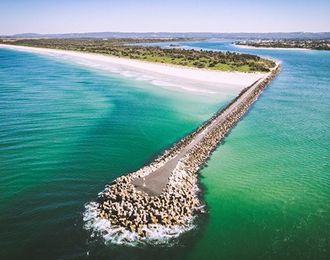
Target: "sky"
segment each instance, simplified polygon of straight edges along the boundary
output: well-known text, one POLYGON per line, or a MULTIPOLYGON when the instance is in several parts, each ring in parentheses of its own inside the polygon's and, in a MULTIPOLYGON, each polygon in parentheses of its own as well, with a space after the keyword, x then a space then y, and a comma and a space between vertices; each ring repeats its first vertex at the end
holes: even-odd
POLYGON ((330 0, 192 0, 0 0, 0 35, 9 35, 19 33, 60 33, 83 32, 207 32, 295 32, 299 31, 312 32, 321 32, 330 31, 330 0))

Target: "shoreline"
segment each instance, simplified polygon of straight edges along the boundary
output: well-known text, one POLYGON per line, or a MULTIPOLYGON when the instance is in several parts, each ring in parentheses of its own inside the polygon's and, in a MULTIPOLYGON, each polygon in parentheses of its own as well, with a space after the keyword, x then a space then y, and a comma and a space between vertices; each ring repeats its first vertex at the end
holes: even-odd
MULTIPOLYGON (((125 76, 125 73, 120 73, 121 70, 128 72, 132 71, 144 76, 149 76, 155 79, 164 79, 164 83, 169 83, 174 86, 179 84, 176 83, 181 81, 184 86, 199 85, 195 90, 203 92, 204 86, 207 92, 209 85, 213 89, 222 89, 229 90, 234 89, 239 91, 244 87, 250 85, 257 80, 263 77, 268 73, 254 73, 234 72, 218 71, 188 67, 178 65, 158 63, 154 62, 109 56, 101 54, 73 51, 31 47, 15 45, 0 44, 0 48, 13 49, 13 50, 29 52, 50 56, 53 56, 65 59, 69 59, 70 61, 112 73, 119 73, 125 76)), ((181 88, 189 90, 190 89, 189 88, 181 88)))
POLYGON ((288 50, 305 51, 313 51, 313 49, 303 48, 292 48, 276 47, 258 47, 250 45, 246 45, 234 44, 234 46, 235 46, 242 49, 257 49, 268 50, 266 49, 273 50, 288 50))

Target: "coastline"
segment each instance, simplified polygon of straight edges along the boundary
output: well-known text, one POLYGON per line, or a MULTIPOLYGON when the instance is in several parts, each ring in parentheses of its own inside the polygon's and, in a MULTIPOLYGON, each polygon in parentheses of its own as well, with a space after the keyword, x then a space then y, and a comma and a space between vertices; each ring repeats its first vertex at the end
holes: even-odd
MULTIPOLYGON (((203 87, 208 85, 215 89, 217 88, 230 90, 231 89, 240 90, 244 87, 250 85, 257 80, 263 77, 267 73, 252 73, 234 72, 216 71, 212 70, 187 67, 177 65, 157 63, 139 60, 109 56, 101 54, 87 53, 83 52, 62 50, 43 48, 30 47, 14 45, 0 44, 0 48, 13 49, 13 50, 29 52, 68 59, 71 61, 91 67, 104 70, 113 73, 117 73, 123 71, 129 72, 131 71, 136 72, 142 75, 153 77, 155 79, 163 79, 168 83, 174 85, 178 82, 182 81, 185 86, 189 86, 192 84, 198 84, 199 90, 203 92, 203 87)), ((124 76, 129 73, 120 73, 124 76)))
POLYGON ((257 47, 249 45, 244 45, 236 44, 232 44, 236 47, 243 49, 255 49, 272 50, 290 50, 307 51, 311 51, 314 49, 302 48, 289 48, 273 47, 257 47))
MULTIPOLYGON (((199 192, 197 173, 200 167, 207 159, 218 143, 247 110, 266 85, 272 78, 269 73, 265 74, 242 91, 228 106, 217 113, 192 133, 185 137, 152 163, 136 172, 120 177, 110 184, 106 188, 101 194, 97 202, 92 202, 86 205, 86 210, 84 217, 87 229, 91 229, 115 243, 133 243, 140 241, 153 240, 157 243, 161 240, 176 237, 182 233, 193 228, 193 220, 203 209, 203 205, 198 196, 199 192), (173 169, 164 166, 170 175, 167 179, 166 187, 157 187, 157 194, 151 194, 145 189, 142 181, 175 157, 179 160, 173 169), (183 151, 182 157, 177 155, 183 151)), ((104 59, 104 55, 92 55, 98 57, 104 59)), ((65 51, 60 51, 61 55, 67 55, 65 51)), ((59 54, 55 49, 51 54, 59 54)))

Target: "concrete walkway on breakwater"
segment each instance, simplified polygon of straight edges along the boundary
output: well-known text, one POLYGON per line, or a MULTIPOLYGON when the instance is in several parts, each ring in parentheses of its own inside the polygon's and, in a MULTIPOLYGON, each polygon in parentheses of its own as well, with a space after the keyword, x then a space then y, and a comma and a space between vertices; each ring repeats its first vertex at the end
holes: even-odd
POLYGON ((163 165, 144 177, 133 180, 133 184, 137 190, 143 191, 152 196, 157 196, 161 194, 165 187, 168 182, 169 178, 181 159, 196 145, 203 140, 203 138, 217 126, 223 123, 230 114, 236 109, 239 104, 243 103, 270 74, 271 73, 267 73, 263 78, 261 78, 249 87, 240 97, 218 114, 216 118, 209 122, 206 128, 198 133, 193 140, 184 147, 182 147, 178 154, 177 154, 163 165))

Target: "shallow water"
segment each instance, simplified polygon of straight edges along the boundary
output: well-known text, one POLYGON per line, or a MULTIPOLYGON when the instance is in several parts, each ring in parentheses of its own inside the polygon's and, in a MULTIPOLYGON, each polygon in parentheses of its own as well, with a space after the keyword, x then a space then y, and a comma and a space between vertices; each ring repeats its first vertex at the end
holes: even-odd
POLYGON ((85 202, 94 200, 105 184, 122 174, 135 170, 152 159, 155 155, 206 119, 234 95, 220 96, 180 91, 153 85, 148 82, 130 79, 52 58, 34 54, 0 49, 0 231, 0 259, 28 258, 35 259, 74 259, 78 258, 105 259, 169 259, 327 259, 329 255, 330 210, 329 127, 330 111, 329 107, 330 53, 319 51, 255 50, 237 49, 227 42, 184 42, 185 46, 201 48, 244 51, 273 57, 282 60, 282 72, 271 84, 248 113, 213 154, 207 165, 201 172, 201 182, 209 212, 198 219, 197 228, 183 235, 170 247, 147 246, 140 248, 106 244, 100 237, 91 237, 89 232, 84 230, 82 217, 85 202))

